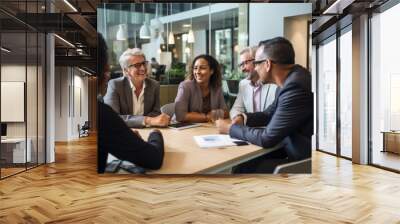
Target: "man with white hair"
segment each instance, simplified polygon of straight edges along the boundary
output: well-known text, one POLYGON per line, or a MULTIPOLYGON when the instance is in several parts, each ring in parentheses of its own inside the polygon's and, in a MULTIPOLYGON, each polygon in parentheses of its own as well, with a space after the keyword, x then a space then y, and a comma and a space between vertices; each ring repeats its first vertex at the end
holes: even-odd
POLYGON ((240 52, 240 61, 239 68, 242 72, 247 74, 246 78, 240 81, 238 94, 234 103, 230 111, 230 116, 234 123, 234 121, 236 116, 242 113, 250 113, 263 111, 274 101, 277 88, 277 85, 273 84, 262 84, 259 80, 259 76, 253 64, 257 47, 247 47, 240 52))
POLYGON ((115 111, 120 115, 129 127, 133 128, 150 127, 148 126, 164 127, 168 125, 170 120, 169 116, 160 112, 159 94, 160 90, 159 82, 147 78, 147 68, 148 62, 143 52, 137 48, 133 49, 127 49, 120 57, 119 62, 123 72, 124 76, 120 78, 114 79, 109 82, 106 94, 104 97, 104 103, 108 104, 115 111))

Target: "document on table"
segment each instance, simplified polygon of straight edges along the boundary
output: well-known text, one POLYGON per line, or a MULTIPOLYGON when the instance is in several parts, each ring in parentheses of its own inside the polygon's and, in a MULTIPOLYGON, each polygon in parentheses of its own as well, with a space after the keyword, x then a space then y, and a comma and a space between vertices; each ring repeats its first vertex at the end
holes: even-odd
POLYGON ((205 135, 195 136, 193 137, 196 142, 199 146, 201 148, 209 148, 218 147, 233 146, 237 145, 233 142, 237 139, 233 139, 228 135, 222 135, 219 134, 215 135, 205 135))

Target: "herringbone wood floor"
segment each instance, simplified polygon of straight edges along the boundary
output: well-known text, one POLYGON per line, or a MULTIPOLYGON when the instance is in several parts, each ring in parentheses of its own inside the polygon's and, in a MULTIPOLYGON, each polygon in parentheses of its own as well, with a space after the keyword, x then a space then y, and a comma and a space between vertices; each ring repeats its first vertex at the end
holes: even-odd
POLYGON ((270 175, 258 176, 150 176, 143 177, 126 175, 97 175, 96 170, 96 144, 94 136, 77 141, 66 144, 57 144, 56 163, 40 167, 7 179, 0 181, 0 223, 173 223, 374 223, 400 223, 400 175, 368 166, 352 165, 350 161, 336 158, 316 151, 313 155, 313 175, 274 176, 270 175))

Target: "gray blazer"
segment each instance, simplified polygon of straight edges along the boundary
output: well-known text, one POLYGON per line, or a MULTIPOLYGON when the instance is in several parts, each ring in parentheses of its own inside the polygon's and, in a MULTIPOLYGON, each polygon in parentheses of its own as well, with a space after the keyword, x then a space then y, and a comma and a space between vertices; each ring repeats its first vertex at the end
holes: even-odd
MULTIPOLYGON (((202 113, 203 105, 202 93, 200 87, 195 80, 185 80, 179 84, 178 91, 175 101, 175 115, 177 121, 182 122, 188 112, 197 112, 202 113)), ((221 88, 210 88, 210 103, 211 109, 222 109, 227 110, 227 106, 226 106, 221 88)))
POLYGON ((132 89, 130 85, 130 80, 124 76, 119 78, 115 79, 109 81, 106 94, 104 97, 104 103, 108 104, 113 110, 117 112, 126 123, 128 127, 134 128, 138 128, 143 127, 144 116, 148 116, 152 117, 157 116, 161 114, 160 109, 159 94, 160 90, 160 86, 158 82, 154 80, 147 78, 145 79, 144 100, 144 115, 133 115, 133 108, 132 89))
MULTIPOLYGON (((230 115, 231 119, 239 114, 244 113, 253 113, 253 88, 251 85, 251 81, 247 79, 242 79, 239 84, 239 90, 235 101, 230 111, 230 115)), ((277 85, 273 84, 263 84, 261 91, 261 112, 267 109, 269 105, 273 103, 277 89, 277 85)))

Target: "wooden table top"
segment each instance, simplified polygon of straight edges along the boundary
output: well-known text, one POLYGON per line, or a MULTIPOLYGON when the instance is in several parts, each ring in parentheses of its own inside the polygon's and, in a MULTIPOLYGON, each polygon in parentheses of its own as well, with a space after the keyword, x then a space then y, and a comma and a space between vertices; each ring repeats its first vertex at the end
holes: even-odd
MULTIPOLYGON (((243 146, 232 146, 221 148, 200 148, 196 143, 193 136, 200 135, 218 134, 217 128, 212 124, 208 123, 198 127, 181 130, 177 130, 166 128, 158 129, 163 133, 165 148, 165 154, 163 164, 160 170, 146 172, 150 174, 195 174, 202 173, 206 174, 211 173, 216 173, 222 170, 259 156, 263 155, 276 149, 276 147, 267 149, 252 144, 243 146)), ((149 134, 152 129, 137 129, 144 140, 147 140, 149 134)))

